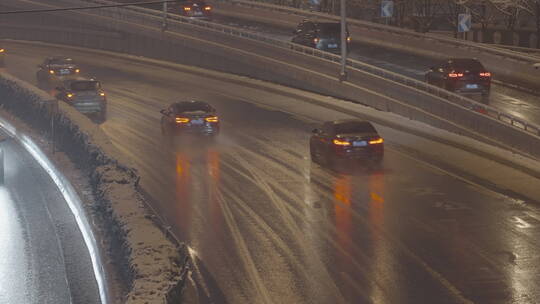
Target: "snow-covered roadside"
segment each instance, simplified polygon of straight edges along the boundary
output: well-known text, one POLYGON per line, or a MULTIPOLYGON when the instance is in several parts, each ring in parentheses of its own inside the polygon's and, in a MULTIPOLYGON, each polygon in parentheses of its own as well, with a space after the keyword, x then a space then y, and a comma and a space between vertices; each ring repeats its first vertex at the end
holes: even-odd
MULTIPOLYGON (((120 156, 100 129, 86 117, 61 102, 54 117, 57 142, 57 147, 64 152, 75 165, 89 175, 90 186, 96 199, 95 206, 84 206, 87 215, 98 215, 90 221, 101 224, 103 233, 109 245, 112 263, 120 264, 120 276, 127 292, 120 303, 178 303, 187 270, 187 254, 185 248, 174 243, 161 228, 149 210, 137 186, 138 178, 136 171, 131 168, 130 164, 121 164, 118 160, 120 156)), ((4 108, 27 124, 37 133, 45 133, 50 130, 51 116, 50 110, 57 104, 50 96, 28 84, 13 77, 6 73, 0 72, 0 103, 4 108)), ((59 157, 54 157, 58 164, 59 157)))

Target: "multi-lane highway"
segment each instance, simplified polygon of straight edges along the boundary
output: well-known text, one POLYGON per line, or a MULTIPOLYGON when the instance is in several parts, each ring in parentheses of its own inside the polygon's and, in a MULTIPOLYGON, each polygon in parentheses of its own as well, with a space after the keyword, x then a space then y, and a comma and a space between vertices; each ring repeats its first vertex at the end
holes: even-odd
MULTIPOLYGON (((290 42, 292 35, 292 31, 303 17, 285 14, 273 11, 258 9, 252 9, 224 2, 216 2, 212 21, 219 23, 242 28, 246 30, 264 34, 274 38, 290 42)), ((437 60, 420 56, 411 55, 407 53, 358 42, 359 37, 354 37, 354 27, 352 27, 352 40, 350 57, 357 60, 422 81, 427 70, 436 64, 437 60)), ((500 83, 494 83, 488 102, 490 105, 516 117, 535 123, 540 124, 540 96, 535 94, 500 83)), ((480 97, 470 96, 476 100, 481 101, 480 97)), ((494 75, 496 80, 498 75, 494 75)))
MULTIPOLYGON (((0 144, 4 154, 5 172, 5 183, 0 185, 0 304, 32 304, 53 303, 57 304, 82 303, 101 303, 97 286, 89 254, 75 219, 69 209, 68 205, 60 191, 47 173, 31 155, 13 139, 8 139, 0 144)), ((0 131, 0 138, 6 138, 4 132, 0 131)))
MULTIPOLYGON (((109 98, 108 120, 100 126, 140 172, 142 188, 152 197, 154 206, 171 226, 175 236, 189 245, 193 254, 195 275, 201 299, 207 303, 533 303, 540 298, 539 255, 540 209, 530 202, 499 194, 496 188, 481 186, 482 182, 471 182, 426 160, 422 151, 440 151, 441 158, 469 163, 472 171, 485 160, 444 145, 380 125, 378 130, 386 140, 386 154, 381 171, 360 170, 341 173, 325 169, 311 163, 308 150, 309 132, 322 121, 352 116, 307 103, 288 96, 161 65, 86 51, 39 45, 4 42, 10 53, 6 63, 8 71, 34 84, 36 65, 46 56, 58 54, 71 56, 79 62, 85 74, 95 76, 102 81, 109 98), (161 135, 159 126, 160 110, 176 100, 201 99, 209 102, 218 110, 222 123, 222 132, 214 145, 207 146, 195 141, 171 144, 161 135)), ((482 167, 496 174, 500 167, 494 162, 482 167)))

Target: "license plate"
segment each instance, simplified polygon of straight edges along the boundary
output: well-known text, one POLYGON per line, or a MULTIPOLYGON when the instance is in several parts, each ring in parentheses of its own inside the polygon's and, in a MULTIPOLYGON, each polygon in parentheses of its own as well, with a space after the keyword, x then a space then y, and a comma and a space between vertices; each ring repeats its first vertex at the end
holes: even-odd
POLYGON ((466 88, 469 89, 477 89, 478 87, 478 85, 476 84, 466 84, 466 88))
POLYGON ((61 75, 65 75, 70 74, 70 70, 68 69, 61 69, 60 72, 61 75))
POLYGON ((192 125, 201 125, 203 124, 203 120, 201 119, 196 119, 191 121, 192 125))
POLYGON ((202 12, 198 11, 197 11, 192 14, 195 16, 201 16, 204 14, 202 12))
POLYGON ((353 144, 354 147, 362 147, 367 146, 367 142, 365 141, 354 141, 353 144))
POLYGON ((328 44, 328 48, 337 48, 338 46, 338 44, 328 44))

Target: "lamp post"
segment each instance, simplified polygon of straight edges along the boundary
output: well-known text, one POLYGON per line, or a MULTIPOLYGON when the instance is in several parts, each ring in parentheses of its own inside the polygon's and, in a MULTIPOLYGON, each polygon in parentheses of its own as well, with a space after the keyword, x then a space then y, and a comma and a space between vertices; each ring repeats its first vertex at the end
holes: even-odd
POLYGON ((163 16, 162 27, 162 31, 166 31, 168 26, 167 15, 168 11, 167 4, 169 2, 165 1, 163 3, 163 16))
POLYGON ((340 81, 344 81, 347 80, 346 62, 347 60, 347 42, 346 19, 346 0, 342 0, 340 1, 341 29, 341 66, 339 78, 340 81))

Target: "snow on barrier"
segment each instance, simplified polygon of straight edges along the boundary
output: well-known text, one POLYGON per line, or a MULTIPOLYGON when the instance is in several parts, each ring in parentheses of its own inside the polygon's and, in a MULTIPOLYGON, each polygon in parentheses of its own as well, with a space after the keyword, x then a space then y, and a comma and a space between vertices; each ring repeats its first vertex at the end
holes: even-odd
POLYGON ((0 105, 18 117, 36 130, 50 134, 51 120, 54 120, 57 147, 67 154, 74 163, 90 174, 91 182, 97 201, 95 206, 84 206, 87 214, 92 213, 103 219, 108 230, 104 232, 110 244, 111 257, 115 264, 120 265, 121 275, 127 291, 123 303, 179 303, 187 272, 189 257, 186 247, 176 243, 162 230, 149 210, 143 197, 138 188, 138 176, 136 171, 118 161, 121 156, 114 148, 104 133, 86 117, 69 106, 52 99, 50 96, 25 82, 17 79, 6 73, 0 71, 0 105))

